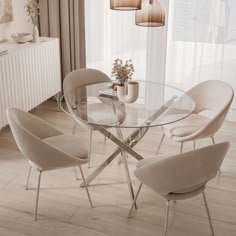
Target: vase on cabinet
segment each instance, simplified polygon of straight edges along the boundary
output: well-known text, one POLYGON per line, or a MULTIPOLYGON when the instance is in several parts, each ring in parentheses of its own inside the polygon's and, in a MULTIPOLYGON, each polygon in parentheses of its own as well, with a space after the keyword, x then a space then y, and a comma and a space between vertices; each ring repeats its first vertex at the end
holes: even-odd
POLYGON ((40 41, 39 36, 39 32, 38 27, 39 26, 35 25, 33 27, 33 40, 31 40, 35 43, 39 42, 40 41))

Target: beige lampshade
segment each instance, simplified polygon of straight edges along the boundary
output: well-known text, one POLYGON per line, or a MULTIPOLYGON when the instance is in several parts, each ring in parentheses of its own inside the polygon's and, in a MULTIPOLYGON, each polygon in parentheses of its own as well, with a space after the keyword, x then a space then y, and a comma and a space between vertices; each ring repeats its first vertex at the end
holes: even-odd
POLYGON ((165 24, 165 13, 164 9, 159 0, 143 0, 142 3, 141 10, 137 10, 136 12, 135 19, 136 25, 140 26, 151 27, 155 27, 164 26, 165 24))
POLYGON ((110 0, 110 8, 113 10, 137 10, 141 9, 141 4, 142 0, 110 0))

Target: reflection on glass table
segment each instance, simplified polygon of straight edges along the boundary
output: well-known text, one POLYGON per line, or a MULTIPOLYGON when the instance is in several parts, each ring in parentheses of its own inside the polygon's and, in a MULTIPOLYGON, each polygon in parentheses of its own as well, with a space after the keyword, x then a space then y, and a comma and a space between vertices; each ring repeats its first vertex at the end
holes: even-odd
POLYGON ((142 138, 146 133, 150 127, 160 126, 178 121, 185 118, 191 114, 195 107, 195 103, 192 98, 187 95, 183 91, 171 86, 166 85, 153 82, 139 81, 139 95, 137 100, 133 103, 125 103, 119 100, 116 92, 112 88, 112 82, 105 82, 87 85, 73 88, 71 91, 67 91, 64 95, 66 103, 66 108, 61 104, 62 109, 76 120, 78 120, 90 125, 102 133, 111 140, 118 145, 116 150, 96 169, 86 178, 86 183, 88 184, 99 175, 108 164, 121 153, 122 159, 124 165, 127 181, 132 200, 134 198, 133 189, 126 158, 128 153, 139 161, 144 158, 132 149, 142 138), (122 131, 123 128, 132 128, 133 132, 128 137, 124 138, 122 131), (114 127, 117 133, 117 137, 106 128, 114 127))
POLYGON ((195 102, 181 90, 167 85, 151 82, 145 82, 139 81, 140 85, 139 92, 139 97, 135 103, 122 103, 117 97, 116 92, 111 89, 112 83, 108 82, 96 84, 75 88, 67 94, 65 96, 68 109, 70 113, 75 119, 79 119, 86 123, 108 127, 133 128, 138 128, 155 126, 159 126, 178 121, 185 118, 193 112, 195 106, 195 102))

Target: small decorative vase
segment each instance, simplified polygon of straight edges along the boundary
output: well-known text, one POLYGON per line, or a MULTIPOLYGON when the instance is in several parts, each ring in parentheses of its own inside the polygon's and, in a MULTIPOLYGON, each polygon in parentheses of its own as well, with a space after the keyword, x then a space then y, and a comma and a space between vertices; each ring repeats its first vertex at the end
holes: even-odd
POLYGON ((132 103, 136 101, 138 97, 139 93, 139 83, 135 81, 131 81, 133 82, 129 82, 127 86, 117 86, 117 95, 120 101, 124 102, 125 103, 132 103))
POLYGON ((33 30, 33 40, 31 40, 35 43, 40 42, 39 35, 39 33, 37 25, 34 25, 33 30))

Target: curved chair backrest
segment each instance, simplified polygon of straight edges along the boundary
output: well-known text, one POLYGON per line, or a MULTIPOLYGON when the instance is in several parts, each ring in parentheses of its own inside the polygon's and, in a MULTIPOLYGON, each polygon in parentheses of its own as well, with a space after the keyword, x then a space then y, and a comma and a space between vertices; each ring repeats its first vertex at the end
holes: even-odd
POLYGON ((201 112, 205 110, 214 111, 214 117, 204 126, 201 129, 187 137, 182 137, 185 141, 189 140, 196 139, 213 136, 219 129, 222 125, 225 119, 230 107, 234 97, 234 92, 232 87, 226 83, 222 81, 216 80, 211 80, 200 83, 188 91, 187 94, 191 96, 196 102, 196 107, 193 113, 197 113, 201 112))
POLYGON ((62 135, 62 133, 47 123, 35 116, 18 109, 14 108, 8 108, 6 112, 9 124, 18 147, 24 156, 39 170, 45 170, 63 166, 68 162, 68 158, 72 161, 76 161, 75 158, 63 152, 43 141, 43 139, 54 136, 62 135))
POLYGON ((218 172, 229 147, 229 142, 224 142, 199 149, 189 152, 184 153, 170 157, 155 162, 149 163, 136 169, 134 172, 135 176, 142 182, 164 197, 171 193, 184 193, 194 191, 205 185, 207 182, 216 176, 218 172))
POLYGON ((193 87, 193 88, 186 92, 189 95, 196 101, 196 107, 194 113, 198 113, 205 110, 211 110, 217 113, 218 114, 219 113, 231 104, 234 94, 233 88, 228 84, 222 81, 218 80, 209 80, 201 83, 193 87))
MULTIPOLYGON (((86 90, 81 89, 75 89, 87 85, 96 83, 107 82, 111 81, 111 79, 104 73, 98 70, 94 69, 84 68, 86 69, 80 69, 70 72, 65 78, 63 82, 63 87, 65 100, 69 111, 72 116, 74 112, 74 111, 72 107, 71 106, 76 104, 80 99, 86 99, 86 90)), ((86 127, 92 129, 92 127, 77 119, 76 119, 81 125, 86 127)))
POLYGON ((70 72, 65 78, 63 82, 63 88, 65 96, 69 92, 74 88, 79 87, 86 85, 95 83, 100 82, 108 82, 112 80, 106 75, 106 74, 101 71, 95 69, 85 68, 84 69, 80 69, 70 72))

